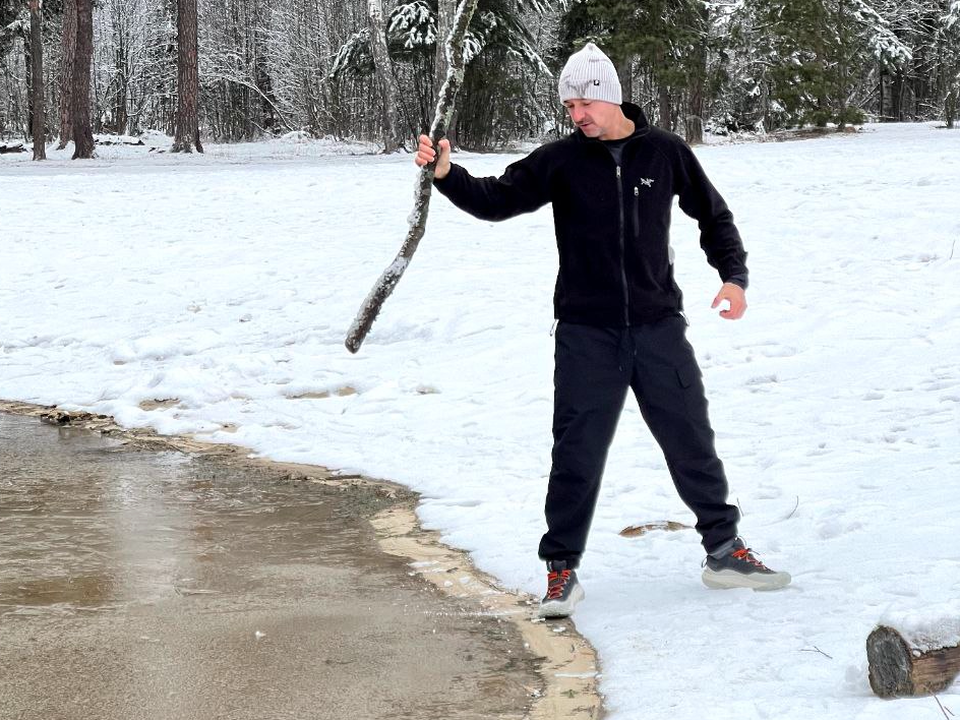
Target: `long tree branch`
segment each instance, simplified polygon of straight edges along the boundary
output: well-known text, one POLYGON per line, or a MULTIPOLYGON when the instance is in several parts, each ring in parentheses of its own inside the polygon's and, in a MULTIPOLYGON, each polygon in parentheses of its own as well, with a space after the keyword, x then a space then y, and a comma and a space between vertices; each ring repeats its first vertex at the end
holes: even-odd
MULTIPOLYGON (((406 269, 422 238, 425 230, 436 164, 436 160, 421 168, 418 180, 413 211, 410 216, 408 233, 396 258, 384 271, 367 296, 347 334, 345 346, 352 354, 358 351, 385 301, 392 293, 406 269)), ((464 36, 479 0, 462 0, 458 8, 446 46, 448 73, 439 95, 430 135, 435 148, 446 132, 454 112, 456 96, 463 82, 464 70, 464 36)))

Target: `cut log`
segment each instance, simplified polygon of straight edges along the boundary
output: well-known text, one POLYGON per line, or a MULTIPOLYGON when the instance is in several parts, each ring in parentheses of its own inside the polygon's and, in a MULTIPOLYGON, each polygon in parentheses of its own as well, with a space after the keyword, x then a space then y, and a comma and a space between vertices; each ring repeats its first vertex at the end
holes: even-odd
POLYGON ((944 647, 932 647, 926 643, 916 643, 909 632, 903 633, 892 627, 880 625, 871 632, 866 641, 869 670, 869 681, 874 693, 881 697, 893 697, 927 695, 941 692, 951 685, 960 672, 960 644, 944 647))
POLYGON ((0 154, 15 153, 27 152, 22 143, 14 145, 10 145, 0 144, 0 154))

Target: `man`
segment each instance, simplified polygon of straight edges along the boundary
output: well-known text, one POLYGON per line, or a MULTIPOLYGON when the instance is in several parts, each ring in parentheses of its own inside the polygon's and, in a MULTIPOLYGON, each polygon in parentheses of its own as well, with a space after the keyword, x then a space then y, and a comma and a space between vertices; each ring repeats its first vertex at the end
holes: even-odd
MULTIPOLYGON (((541 617, 567 617, 584 595, 575 571, 583 554, 605 462, 629 387, 634 392, 647 425, 660 446, 681 499, 694 512, 706 554, 703 582, 713 588, 744 587, 767 591, 788 585, 791 576, 765 567, 737 535, 739 512, 727 502, 728 488, 723 466, 716 454, 699 367, 686 336, 681 293, 674 280, 672 251, 669 245, 670 212, 675 194, 684 212, 699 221, 702 248, 724 282, 712 305, 730 304, 719 316, 736 321, 746 312, 747 258, 729 209, 707 178, 690 148, 675 135, 649 126, 640 108, 623 100, 614 64, 591 42, 568 60, 559 78, 559 95, 577 129, 568 136, 543 146, 508 167, 500 178, 475 178, 450 160, 450 141, 441 139, 434 186, 459 208, 483 220, 502 220, 552 204, 560 263, 554 299, 556 319, 554 442, 545 511, 548 529, 541 541, 538 554, 548 564, 548 588, 539 608, 541 617)), ((415 162, 421 167, 437 158, 429 137, 422 136, 415 162)))

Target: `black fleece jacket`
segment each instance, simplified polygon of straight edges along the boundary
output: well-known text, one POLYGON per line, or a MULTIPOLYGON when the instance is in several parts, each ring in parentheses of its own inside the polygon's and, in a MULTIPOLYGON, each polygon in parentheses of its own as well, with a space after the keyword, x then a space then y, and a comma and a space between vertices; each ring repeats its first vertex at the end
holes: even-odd
POLYGON ((599 326, 620 327, 655 321, 682 311, 682 293, 675 283, 669 237, 673 196, 678 196, 681 209, 700 223, 701 244, 709 263, 719 271, 721 279, 747 287, 746 255, 731 212, 704 172, 692 151, 678 136, 650 126, 639 107, 625 102, 622 110, 637 128, 623 148, 621 166, 601 141, 586 137, 579 129, 564 138, 544 145, 508 167, 500 178, 476 178, 454 163, 448 175, 434 184, 456 206, 479 219, 497 221, 534 211, 551 201, 560 260, 554 298, 555 316, 562 321, 599 326))

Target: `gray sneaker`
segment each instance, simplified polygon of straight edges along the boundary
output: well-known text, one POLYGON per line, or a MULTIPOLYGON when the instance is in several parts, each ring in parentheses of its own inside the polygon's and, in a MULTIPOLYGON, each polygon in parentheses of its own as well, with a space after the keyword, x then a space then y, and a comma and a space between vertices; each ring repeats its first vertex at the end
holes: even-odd
POLYGON ((567 568, 567 561, 556 560, 548 562, 548 590, 541 602, 538 614, 540 618, 561 618, 570 616, 579 602, 585 597, 585 593, 577 579, 575 570, 567 568))
POLYGON ((745 588, 761 591, 780 589, 790 584, 792 578, 788 573, 771 570, 754 556, 753 551, 738 537, 730 552, 719 559, 708 555, 704 563, 702 578, 705 586, 716 589, 745 588))

